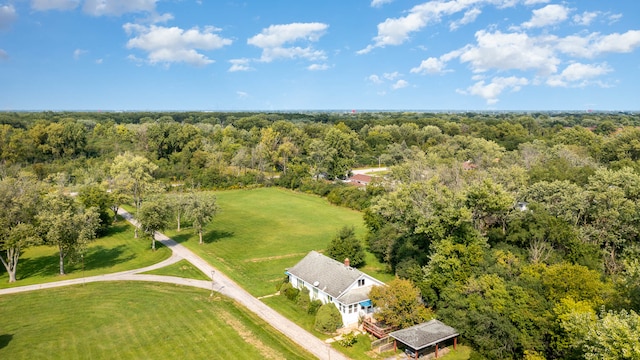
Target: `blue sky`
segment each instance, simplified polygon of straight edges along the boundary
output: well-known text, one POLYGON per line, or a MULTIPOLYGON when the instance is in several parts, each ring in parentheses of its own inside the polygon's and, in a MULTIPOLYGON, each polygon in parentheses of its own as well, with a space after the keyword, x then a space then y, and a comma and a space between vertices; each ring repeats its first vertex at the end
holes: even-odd
POLYGON ((349 110, 640 110, 640 0, 451 0, 429 1, 386 0, 246 0, 0 0, 0 110, 349 110))

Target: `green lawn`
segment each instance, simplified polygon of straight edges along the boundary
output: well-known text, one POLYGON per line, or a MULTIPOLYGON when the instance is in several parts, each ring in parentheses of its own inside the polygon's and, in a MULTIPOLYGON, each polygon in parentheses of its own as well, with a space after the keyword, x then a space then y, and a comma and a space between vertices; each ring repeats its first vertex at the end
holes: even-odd
MULTIPOLYGON (((275 282, 280 281, 284 275, 285 269, 294 265, 311 250, 324 251, 331 239, 341 227, 346 225, 355 227, 357 236, 362 237, 364 233, 362 213, 344 208, 331 205, 324 198, 277 188, 261 188, 252 190, 240 190, 216 192, 220 212, 208 227, 204 237, 205 244, 199 246, 196 234, 191 228, 185 228, 179 233, 173 230, 166 230, 166 234, 189 248, 226 274, 255 296, 262 296, 273 293, 275 282)), ((377 262, 373 256, 368 256, 369 266, 364 270, 385 281, 393 277, 383 272, 384 267, 377 262)))
POLYGON ((95 240, 90 243, 84 256, 84 263, 80 260, 73 264, 65 264, 66 275, 60 277, 58 263, 59 259, 57 248, 50 246, 39 246, 26 249, 20 257, 17 270, 17 281, 13 284, 8 283, 8 275, 4 267, 0 265, 0 288, 4 288, 77 278, 134 269, 148 266, 168 258, 171 254, 170 250, 161 246, 154 252, 150 250, 150 240, 142 239, 134 239, 133 227, 121 219, 110 230, 107 236, 95 240))
POLYGON ((218 296, 211 298, 208 291, 166 284, 117 282, 119 283, 90 283, 83 286, 76 286, 0 296, 0 316, 2 323, 0 330, 0 359, 232 359, 236 358, 257 359, 310 359, 314 358, 246 309, 226 298, 218 296))
POLYGON ((150 271, 143 273, 147 274, 168 276, 172 276, 184 278, 188 278, 200 280, 212 280, 189 262, 183 259, 174 264, 150 271))

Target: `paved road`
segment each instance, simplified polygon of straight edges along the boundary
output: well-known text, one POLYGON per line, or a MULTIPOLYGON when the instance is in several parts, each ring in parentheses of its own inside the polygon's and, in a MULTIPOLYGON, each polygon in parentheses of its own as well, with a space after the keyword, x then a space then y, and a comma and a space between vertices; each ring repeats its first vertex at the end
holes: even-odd
POLYGON ((351 172, 355 175, 356 174, 367 174, 377 172, 386 171, 389 169, 386 167, 378 167, 376 168, 357 169, 353 169, 351 172))
MULTIPOLYGON (((171 283, 214 290, 239 302, 292 340, 320 359, 348 360, 348 358, 288 319, 278 313, 248 293, 237 284, 187 248, 162 234, 157 232, 156 239, 174 252, 170 258, 162 262, 145 268, 84 278, 12 288, 0 290, 0 295, 28 291, 100 281, 153 281, 171 283), (141 273, 166 266, 176 262, 183 258, 212 278, 213 282, 175 277, 141 274, 141 273)), ((136 223, 131 214, 119 209, 119 214, 132 223, 136 223)))

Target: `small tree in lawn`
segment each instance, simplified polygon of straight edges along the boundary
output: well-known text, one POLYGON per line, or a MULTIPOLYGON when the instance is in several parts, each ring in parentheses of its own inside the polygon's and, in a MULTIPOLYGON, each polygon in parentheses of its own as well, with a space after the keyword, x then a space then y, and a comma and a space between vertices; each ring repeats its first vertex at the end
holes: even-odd
POLYGON ((192 193, 187 206, 187 212, 189 217, 192 221, 193 226, 198 233, 199 239, 199 244, 203 244, 203 228, 212 221, 218 210, 215 195, 203 193, 198 194, 192 193))
POLYGON ((37 210, 40 206, 41 200, 41 186, 34 180, 25 175, 17 178, 6 177, 0 180, 0 222, 0 261, 4 266, 9 276, 9 282, 15 282, 18 261, 22 251, 28 247, 39 243, 39 238, 36 233, 35 227, 37 210))
POLYGON ((156 250, 155 241, 155 233, 164 230, 167 226, 172 213, 165 204, 156 199, 145 202, 142 204, 138 213, 137 219, 140 225, 140 227, 146 237, 150 237, 152 241, 152 250, 156 250))
POLYGON ((344 226, 331 241, 327 249, 327 256, 328 256, 338 261, 343 262, 347 257, 350 261, 350 265, 354 267, 358 267, 364 264, 365 254, 361 241, 355 237, 354 227, 344 226))
POLYGON ((168 194, 168 202, 173 210, 173 214, 177 223, 176 231, 181 232, 181 223, 183 218, 185 214, 188 209, 190 199, 184 192, 181 191, 177 192, 168 194))
POLYGON ((374 314, 376 320, 397 328, 405 328, 427 321, 432 317, 430 311, 425 307, 421 301, 420 291, 409 280, 397 278, 388 283, 386 286, 374 286, 370 291, 369 296, 373 305, 377 310, 374 314))
POLYGON ((44 205, 37 217, 39 221, 39 226, 42 238, 46 244, 52 245, 57 247, 59 252, 59 269, 60 275, 64 275, 64 261, 67 257, 73 259, 76 255, 81 253, 89 241, 95 238, 100 225, 99 212, 94 208, 84 208, 73 198, 59 191, 47 195, 44 200, 44 205))

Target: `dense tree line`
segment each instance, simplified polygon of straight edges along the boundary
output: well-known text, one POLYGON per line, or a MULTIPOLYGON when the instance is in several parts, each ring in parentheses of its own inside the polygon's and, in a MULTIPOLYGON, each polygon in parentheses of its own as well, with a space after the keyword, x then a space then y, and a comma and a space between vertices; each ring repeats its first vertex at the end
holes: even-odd
MULTIPOLYGON (((43 239, 41 223, 57 221, 38 213, 35 201, 42 198, 79 219, 99 219, 103 225, 122 202, 132 201, 143 220, 149 211, 148 197, 174 189, 217 189, 276 185, 325 196, 333 203, 363 210, 367 228, 366 245, 389 269, 418 288, 425 303, 437 317, 459 330, 480 357, 497 359, 516 358, 604 358, 612 341, 631 348, 629 358, 637 357, 637 338, 628 339, 620 334, 637 333, 640 307, 640 205, 640 115, 623 113, 463 113, 441 114, 419 113, 55 113, 0 113, 0 194, 3 198, 2 260, 9 272, 16 250, 43 239), (363 190, 341 183, 353 167, 385 165, 392 168, 386 179, 363 190), (45 193, 42 187, 70 186, 81 190, 77 206, 45 193), (105 188, 113 190, 105 199, 105 188)), ((197 217, 194 212, 203 207, 215 215, 215 201, 191 201, 174 191, 169 200, 175 213, 148 220, 147 232, 163 228, 171 215, 180 223, 181 216, 197 217)), ((83 241, 93 233, 67 234, 83 241)), ((212 221, 209 216, 195 222, 212 221)))

